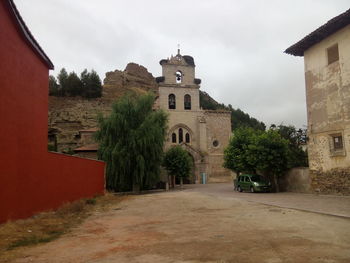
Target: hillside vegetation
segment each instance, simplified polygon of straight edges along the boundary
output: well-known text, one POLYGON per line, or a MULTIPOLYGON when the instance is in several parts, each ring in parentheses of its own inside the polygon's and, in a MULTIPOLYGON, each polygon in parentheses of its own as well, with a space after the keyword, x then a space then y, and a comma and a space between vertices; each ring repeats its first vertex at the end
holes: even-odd
POLYGON ((234 109, 231 104, 227 106, 221 103, 219 103, 212 98, 210 96, 207 92, 200 91, 200 105, 203 109, 208 110, 226 110, 231 111, 231 126, 232 130, 236 130, 237 128, 244 127, 249 127, 255 129, 261 130, 265 130, 266 126, 264 123, 252 117, 247 113, 243 112, 240 108, 234 109))

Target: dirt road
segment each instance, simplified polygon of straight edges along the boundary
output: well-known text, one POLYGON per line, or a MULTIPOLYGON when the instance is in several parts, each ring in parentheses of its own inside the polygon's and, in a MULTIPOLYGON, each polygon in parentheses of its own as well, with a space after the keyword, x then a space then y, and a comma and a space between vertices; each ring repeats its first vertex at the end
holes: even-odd
POLYGON ((270 206, 232 198, 225 195, 188 190, 136 196, 112 207, 108 212, 98 213, 87 219, 85 223, 69 234, 55 241, 29 249, 22 249, 23 256, 14 262, 84 262, 143 262, 161 263, 180 262, 265 262, 269 263, 286 262, 350 262, 350 219, 270 206))

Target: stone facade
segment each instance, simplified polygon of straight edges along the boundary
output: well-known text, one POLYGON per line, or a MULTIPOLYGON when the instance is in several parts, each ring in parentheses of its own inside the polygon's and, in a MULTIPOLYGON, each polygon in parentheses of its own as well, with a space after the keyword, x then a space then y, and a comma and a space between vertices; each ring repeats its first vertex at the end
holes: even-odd
POLYGON ((349 194, 350 184, 350 27, 349 23, 350 13, 350 10, 334 18, 324 25, 285 51, 291 55, 304 55, 308 128, 308 149, 311 184, 313 190, 317 192, 328 193, 336 193, 349 194))
POLYGON ((333 194, 350 195, 350 168, 336 168, 327 171, 319 170, 310 170, 311 186, 314 192, 328 194, 333 194))
POLYGON ((159 86, 159 93, 158 104, 159 108, 164 110, 169 113, 169 117, 168 130, 166 144, 166 150, 172 146, 179 144, 190 153, 194 161, 194 182, 200 182, 200 173, 205 173, 211 178, 230 175, 229 171, 223 167, 223 153, 224 149, 228 144, 231 133, 231 117, 230 112, 224 111, 205 111, 200 108, 199 97, 200 80, 195 78, 195 65, 192 57, 188 56, 182 56, 179 52, 176 56, 159 61, 162 67, 163 76, 158 78, 159 86))
MULTIPOLYGON (((183 132, 183 140, 182 145, 192 156, 195 164, 193 171, 194 177, 192 182, 200 182, 199 175, 204 172, 211 178, 230 175, 230 172, 222 167, 223 161, 223 150, 228 144, 231 133, 231 114, 227 111, 215 111, 201 110, 200 105, 199 87, 200 80, 195 78, 195 69, 194 62, 192 57, 180 55, 169 60, 161 60, 164 80, 157 83, 155 78, 142 66, 132 63, 128 64, 124 71, 107 72, 104 81, 102 98, 88 99, 76 97, 49 97, 49 141, 57 144, 57 151, 62 152, 75 153, 76 155, 89 158, 96 158, 96 145, 92 138, 97 125, 97 114, 109 115, 113 101, 128 92, 144 93, 151 91, 156 94, 157 99, 154 105, 155 109, 163 109, 169 113, 168 134, 166 144, 166 148, 178 143, 180 127, 183 132), (176 98, 176 109, 169 109, 169 94, 174 94, 176 98), (190 95, 190 109, 185 109, 185 95, 190 95), (176 71, 181 71, 181 82, 177 83, 176 71), (174 132, 177 137, 177 142, 173 144, 171 136, 174 132), (185 141, 188 133, 189 142, 185 141)), ((210 95, 205 95, 210 99, 210 95)))

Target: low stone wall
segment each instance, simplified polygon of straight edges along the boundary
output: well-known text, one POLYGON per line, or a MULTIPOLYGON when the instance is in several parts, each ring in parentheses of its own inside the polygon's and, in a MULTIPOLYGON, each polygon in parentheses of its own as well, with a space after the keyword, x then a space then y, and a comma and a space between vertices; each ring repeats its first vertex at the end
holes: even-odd
POLYGON ((311 187, 311 182, 309 174, 309 168, 305 167, 299 167, 291 169, 285 174, 285 175, 280 178, 279 179, 279 183, 280 191, 295 192, 306 193, 310 193, 312 192, 311 187))
POLYGON ((313 191, 317 193, 328 194, 350 195, 350 167, 348 168, 341 168, 333 169, 329 171, 325 172, 321 171, 310 170, 311 187, 313 191))

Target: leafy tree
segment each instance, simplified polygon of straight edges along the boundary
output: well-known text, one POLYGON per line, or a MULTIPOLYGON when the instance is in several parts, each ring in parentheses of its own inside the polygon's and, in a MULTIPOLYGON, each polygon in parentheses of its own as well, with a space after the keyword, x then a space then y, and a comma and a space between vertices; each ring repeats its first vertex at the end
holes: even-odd
POLYGON ((303 167, 307 167, 308 165, 308 161, 307 152, 305 152, 302 148, 302 144, 305 144, 307 135, 306 134, 306 129, 301 129, 297 130, 294 126, 290 125, 288 126, 281 124, 278 126, 274 125, 274 129, 285 139, 288 140, 288 147, 289 151, 288 158, 288 168, 298 167, 302 166, 303 167))
POLYGON ((176 145, 178 146, 171 147, 165 154, 163 161, 163 165, 167 170, 171 176, 176 176, 174 177, 180 178, 181 186, 183 183, 183 178, 186 178, 190 176, 190 173, 192 165, 192 160, 188 152, 181 147, 182 146, 176 145))
POLYGON ((83 90, 85 93, 86 88, 87 90, 87 86, 89 83, 89 77, 90 75, 87 69, 85 69, 81 72, 80 77, 80 78, 83 84, 83 90))
POLYGON ((60 72, 57 76, 58 81, 60 85, 58 85, 56 80, 55 80, 54 76, 50 76, 49 89, 50 92, 49 95, 56 96, 80 96, 88 98, 94 98, 102 96, 102 84, 101 80, 96 71, 93 70, 89 73, 86 68, 81 74, 80 78, 75 72, 71 72, 68 74, 65 68, 62 68, 60 72))
POLYGON ((241 127, 236 130, 235 131, 230 139, 229 145, 227 147, 224 152, 224 167, 230 169, 238 174, 242 172, 256 173, 256 168, 254 163, 249 162, 249 156, 248 152, 249 150, 249 146, 253 144, 254 135, 260 132, 259 131, 248 128, 241 127))
POLYGON ((269 130, 258 135, 254 135, 252 140, 252 144, 248 146, 247 156, 248 162, 255 167, 256 171, 262 172, 266 176, 271 178, 278 192, 278 188, 277 177, 283 175, 288 168, 288 141, 281 137, 277 131, 269 130))
POLYGON ((256 119, 252 117, 251 118, 249 114, 243 112, 243 111, 238 108, 239 109, 232 109, 231 112, 231 116, 232 130, 235 130, 236 128, 243 127, 250 127, 254 129, 261 130, 265 130, 266 127, 264 123, 262 122, 260 122, 256 119))
POLYGON ((59 86, 56 79, 53 75, 50 75, 49 78, 49 95, 52 96, 58 96, 59 94, 59 86))
POLYGON ((83 83, 84 88, 83 89, 83 93, 82 95, 87 98, 92 98, 101 97, 102 95, 102 86, 101 81, 96 71, 92 70, 90 74, 87 70, 86 68, 81 74, 81 79, 83 83))
POLYGON ((273 130, 263 131, 259 131, 248 128, 240 128, 235 131, 233 136, 230 140, 228 147, 225 149, 224 162, 225 167, 238 173, 242 172, 253 173, 261 172, 266 176, 270 177, 274 183, 277 190, 278 190, 277 177, 283 174, 288 169, 288 141, 282 138, 278 132, 273 130))
POLYGON ((65 68, 62 68, 57 77, 59 84, 59 96, 65 96, 67 91, 67 84, 68 74, 65 68))
POLYGON ((220 105, 208 95, 206 92, 200 91, 199 96, 200 94, 200 107, 207 110, 214 110, 218 109, 218 105, 220 105))
POLYGON ((115 191, 122 191, 144 189, 152 185, 159 180, 160 165, 162 160, 163 148, 166 130, 167 116, 163 111, 153 111, 154 96, 149 94, 144 96, 134 97, 127 95, 121 98, 113 104, 112 113, 107 117, 99 116, 99 130, 96 135, 96 138, 99 143, 99 158, 107 162, 106 175, 106 185, 107 189, 115 191))
POLYGON ((70 72, 66 81, 66 90, 65 94, 69 96, 76 96, 81 95, 83 87, 83 83, 82 82, 75 72, 70 72))
POLYGON ((225 104, 220 104, 210 97, 207 93, 203 92, 200 92, 200 105, 203 109, 208 110, 224 110, 231 111, 231 130, 235 130, 242 127, 250 127, 254 129, 261 130, 265 130, 266 128, 265 124, 252 117, 248 114, 239 109, 234 109, 230 103, 227 107, 225 104))

